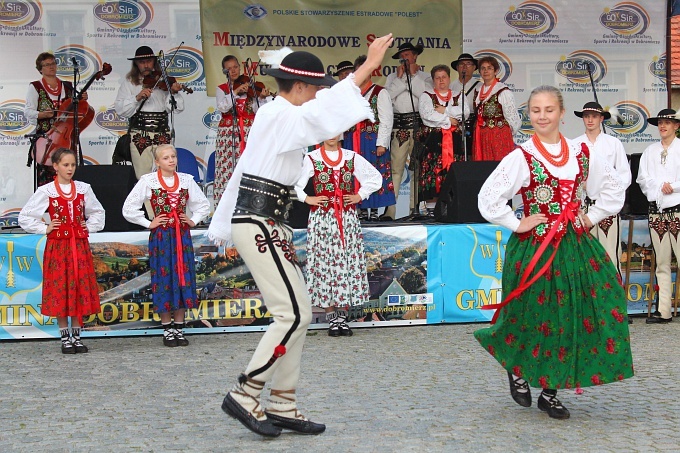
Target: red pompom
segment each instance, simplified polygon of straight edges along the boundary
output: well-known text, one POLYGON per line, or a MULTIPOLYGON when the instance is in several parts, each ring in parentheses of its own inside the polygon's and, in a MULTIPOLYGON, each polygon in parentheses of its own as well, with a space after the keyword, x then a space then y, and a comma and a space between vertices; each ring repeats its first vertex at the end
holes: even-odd
POLYGON ((281 345, 276 346, 274 352, 274 356, 277 358, 279 358, 286 354, 286 348, 284 345, 280 344, 281 345))

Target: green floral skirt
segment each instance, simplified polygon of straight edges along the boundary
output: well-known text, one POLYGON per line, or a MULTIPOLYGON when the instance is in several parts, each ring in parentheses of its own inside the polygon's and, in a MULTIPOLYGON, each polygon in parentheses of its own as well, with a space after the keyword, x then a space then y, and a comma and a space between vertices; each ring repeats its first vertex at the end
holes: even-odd
MULTIPOLYGON (((545 274, 517 298, 501 309, 497 323, 474 333, 476 339, 506 370, 527 380, 531 386, 554 389, 586 387, 619 381, 634 376, 627 316, 627 300, 614 266, 600 243, 588 233, 578 236, 570 225, 560 244, 552 265, 545 274)), ((531 239, 521 241, 513 234, 507 244, 502 284, 506 295, 519 285, 522 273, 529 263, 541 243, 533 244, 531 239)), ((540 269, 555 249, 548 246, 535 268, 540 269)))

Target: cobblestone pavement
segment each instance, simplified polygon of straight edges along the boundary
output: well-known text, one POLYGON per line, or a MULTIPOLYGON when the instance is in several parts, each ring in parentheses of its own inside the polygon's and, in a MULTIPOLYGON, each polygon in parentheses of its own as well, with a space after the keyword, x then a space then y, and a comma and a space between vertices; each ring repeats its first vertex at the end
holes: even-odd
POLYGON ((582 396, 566 390, 558 394, 573 416, 567 421, 552 420, 536 408, 521 408, 511 400, 504 371, 476 342, 471 333, 483 325, 450 325, 356 330, 352 338, 329 338, 322 330, 308 333, 299 392, 300 407, 310 419, 327 423, 327 432, 318 436, 304 436, 286 432, 276 439, 264 439, 251 433, 220 410, 222 397, 245 366, 260 337, 260 333, 194 335, 188 348, 164 348, 159 337, 136 337, 87 339, 91 353, 66 357, 60 353, 58 341, 0 342, 0 451, 53 452, 125 451, 312 452, 590 451, 635 451, 680 450, 679 416, 680 364, 680 318, 668 325, 647 325, 639 317, 630 328, 637 376, 623 382, 585 390, 582 396))

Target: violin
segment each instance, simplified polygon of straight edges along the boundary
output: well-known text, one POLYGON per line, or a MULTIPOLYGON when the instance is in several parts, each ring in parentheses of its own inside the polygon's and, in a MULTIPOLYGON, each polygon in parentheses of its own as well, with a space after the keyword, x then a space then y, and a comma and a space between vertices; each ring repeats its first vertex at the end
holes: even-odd
MULTIPOLYGON (((264 83, 257 81, 248 89, 247 94, 248 97, 255 97, 255 93, 256 95, 261 96, 262 91, 266 89, 264 83)), ((239 88, 244 85, 251 85, 251 79, 246 75, 240 75, 233 83, 233 90, 235 91, 239 88)), ((276 96, 276 92, 271 95, 276 96)))
MULTIPOLYGON (((75 108, 72 99, 68 98, 60 105, 60 111, 51 128, 44 137, 39 138, 36 143, 36 161, 43 165, 52 166, 50 155, 58 148, 67 148, 75 151, 77 144, 73 137, 75 131, 74 124, 75 108)), ((89 105, 86 100, 82 100, 82 96, 95 80, 104 80, 104 76, 110 74, 112 70, 112 66, 108 63, 103 63, 102 69, 94 74, 88 81, 78 95, 77 111, 78 123, 78 130, 82 131, 90 124, 94 118, 95 114, 94 108, 89 105)))
MULTIPOLYGON (((143 88, 147 88, 151 89, 156 88, 160 89, 164 91, 168 91, 173 84, 177 83, 176 77, 168 76, 167 79, 167 84, 165 78, 162 77, 162 72, 157 70, 144 77, 142 84, 143 88), (170 87, 168 85, 169 82, 170 87)), ((194 89, 187 87, 183 84, 181 84, 181 90, 188 94, 192 94, 194 89)))

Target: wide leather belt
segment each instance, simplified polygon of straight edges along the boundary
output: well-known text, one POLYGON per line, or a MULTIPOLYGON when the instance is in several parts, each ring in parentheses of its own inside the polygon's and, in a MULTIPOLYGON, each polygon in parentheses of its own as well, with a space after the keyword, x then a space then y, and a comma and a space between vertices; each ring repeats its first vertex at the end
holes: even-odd
MULTIPOLYGON (((680 213, 680 204, 667 208, 663 208, 663 213, 680 213)), ((660 214, 658 207, 656 202, 650 202, 649 205, 649 214, 660 214)))
POLYGON ((145 112, 141 111, 130 117, 130 129, 143 130, 149 132, 164 132, 168 130, 168 112, 145 112))
POLYGON ((288 212, 292 205, 290 197, 290 187, 286 186, 274 181, 259 177, 243 173, 239 189, 235 209, 235 214, 246 213, 267 217, 284 222, 288 220, 288 212))
POLYGON ((410 113, 400 114, 396 113, 398 114, 394 114, 394 120, 393 129, 411 129, 415 127, 420 127, 421 123, 421 119, 418 113, 410 113))

